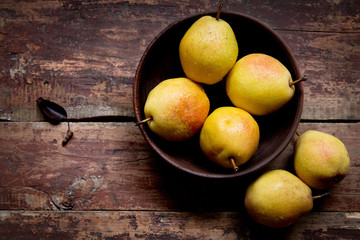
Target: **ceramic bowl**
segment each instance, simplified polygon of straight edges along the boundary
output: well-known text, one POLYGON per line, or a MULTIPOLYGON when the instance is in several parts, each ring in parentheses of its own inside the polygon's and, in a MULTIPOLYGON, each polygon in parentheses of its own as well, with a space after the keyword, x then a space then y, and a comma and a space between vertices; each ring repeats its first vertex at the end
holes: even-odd
MULTIPOLYGON (((230 178, 242 176, 253 173, 261 169, 272 161, 284 150, 291 140, 298 126, 301 117, 303 102, 303 89, 301 81, 295 85, 296 90, 292 99, 280 110, 270 115, 255 118, 260 128, 260 142, 257 150, 249 161, 239 167, 239 171, 235 172, 231 169, 224 169, 216 165, 206 158, 199 146, 199 134, 184 142, 169 142, 160 138, 151 131, 146 123, 139 125, 140 130, 148 143, 164 160, 181 170, 197 176, 212 178, 230 178)), ((216 16, 216 11, 187 17, 171 24, 158 34, 148 46, 139 63, 134 80, 133 93, 134 110, 137 122, 144 119, 144 106, 149 92, 158 84, 165 79, 185 76, 179 60, 179 44, 186 31, 196 20, 205 15, 216 16)), ((285 65, 289 70, 294 80, 300 78, 301 74, 295 58, 291 50, 283 39, 272 29, 261 21, 248 15, 228 12, 222 12, 220 18, 228 22, 236 35, 239 47, 238 59, 250 53, 263 53, 273 56, 285 65)), ((233 106, 226 94, 225 87, 225 80, 213 85, 203 85, 210 100, 210 113, 215 109, 222 106, 233 106)))

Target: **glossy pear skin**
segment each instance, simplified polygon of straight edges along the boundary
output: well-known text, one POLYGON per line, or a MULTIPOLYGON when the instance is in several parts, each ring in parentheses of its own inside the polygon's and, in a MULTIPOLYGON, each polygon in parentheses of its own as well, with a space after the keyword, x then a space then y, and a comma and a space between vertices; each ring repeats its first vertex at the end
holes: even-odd
POLYGON ((324 189, 332 187, 346 176, 350 166, 350 158, 347 150, 344 144, 337 138, 329 134, 312 130, 308 130, 299 137, 295 143, 295 150, 294 165, 296 173, 303 181, 311 187, 317 189, 324 189))
POLYGON ((258 124, 250 114, 241 109, 233 107, 221 107, 214 110, 207 118, 200 132, 200 147, 208 159, 225 168, 234 168, 230 161, 230 157, 234 159, 236 165, 238 166, 248 161, 254 154, 258 147, 260 135, 258 124))
POLYGON ((238 60, 228 75, 226 81, 226 89, 228 96, 233 104, 238 107, 244 109, 250 113, 258 116, 270 114, 280 109, 293 97, 295 89, 294 86, 289 86, 289 84, 292 80, 291 74, 283 64, 271 56, 260 53, 253 53, 245 56, 238 60))
POLYGON ((169 141, 183 141, 189 139, 199 131, 203 124, 208 114, 210 106, 209 100, 202 86, 186 78, 173 78, 165 80, 158 84, 155 88, 151 90, 147 98, 144 108, 145 117, 147 118, 151 117, 153 119, 147 122, 152 131, 161 137, 169 141))
POLYGON ((211 85, 221 81, 234 65, 238 55, 238 44, 234 33, 230 25, 222 19, 216 20, 216 18, 209 16, 204 16, 197 20, 187 31, 180 42, 179 51, 180 59, 182 67, 187 77, 194 81, 211 85))
POLYGON ((245 206, 250 216, 259 223, 272 228, 282 228, 290 225, 294 223, 303 216, 310 212, 313 207, 313 202, 311 189, 297 177, 288 171, 282 170, 273 170, 263 174, 252 183, 248 187, 245 194, 245 206))

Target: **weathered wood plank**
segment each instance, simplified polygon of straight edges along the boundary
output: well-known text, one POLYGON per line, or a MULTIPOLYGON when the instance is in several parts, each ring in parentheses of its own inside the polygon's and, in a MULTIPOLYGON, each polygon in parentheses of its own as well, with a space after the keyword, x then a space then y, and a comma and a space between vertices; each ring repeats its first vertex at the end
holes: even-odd
MULTIPOLYGON (((65 148, 60 145, 67 127, 65 123, 55 126, 45 123, 13 123, 0 122, 0 168, 3 172, 0 176, 0 209, 54 210, 58 209, 91 210, 103 209, 112 210, 178 210, 230 211, 242 209, 243 194, 248 183, 260 173, 244 178, 220 181, 200 178, 183 173, 169 165, 151 150, 134 123, 70 123, 75 136, 65 148)), ((308 129, 316 129, 333 134, 341 139, 348 148, 351 159, 351 166, 348 176, 338 185, 330 190, 331 195, 316 206, 317 211, 360 211, 360 188, 358 177, 360 172, 359 123, 344 124, 306 123, 299 126, 300 133, 308 129)), ((289 144, 285 151, 267 167, 263 171, 279 168, 292 170, 293 144, 289 144)))
POLYGON ((360 70, 358 66, 360 59, 360 34, 319 33, 298 32, 294 33, 278 31, 279 33, 289 45, 296 57, 301 71, 308 76, 308 81, 304 82, 304 105, 302 119, 312 120, 310 119, 327 120, 333 119, 350 120, 358 120, 360 116, 360 70))
MULTIPOLYGON (((49 98, 65 107, 71 118, 84 118, 100 116, 134 116, 132 102, 132 81, 141 55, 152 39, 169 24, 183 17, 214 9, 214 3, 209 1, 177 2, 166 1, 159 6, 150 1, 140 2, 115 2, 101 1, 96 4, 51 1, 21 2, 6 1, 1 3, 0 37, 2 44, 0 48, 0 119, 15 121, 41 121, 42 117, 36 106, 35 101, 38 97, 49 98)), ((268 2, 246 1, 241 3, 235 2, 228 2, 228 10, 247 13, 260 19, 277 30, 294 51, 303 72, 309 75, 309 82, 305 84, 305 94, 304 119, 360 119, 359 101, 359 83, 360 75, 358 67, 360 46, 359 15, 355 7, 356 1, 321 3, 317 1, 302 2, 268 2)))
POLYGON ((271 237, 275 239, 338 239, 340 234, 342 239, 357 239, 360 233, 360 217, 359 212, 339 213, 340 212, 320 213, 312 212, 290 227, 278 230, 266 228, 255 223, 243 212, 186 212, 118 211, 112 211, 100 212, 96 211, 84 212, 79 211, 67 212, 0 211, 0 239, 121 239, 263 239, 271 237))
MULTIPOLYGON (((158 21, 162 21, 166 22, 192 15, 217 10, 218 2, 207 0, 194 1, 180 0, 175 3, 170 0, 163 0, 160 4, 150 0, 115 1, 102 0, 95 2, 86 2, 37 0, 33 2, 23 1, 19 1, 15 3, 11 0, 2 0, 0 7, 4 9, 2 13, 3 17, 18 18, 28 18, 34 21, 46 23, 54 18, 65 19, 69 17, 92 17, 99 19, 107 17, 109 19, 118 18, 135 17, 145 22, 150 18, 153 22, 158 21), (113 15, 107 15, 110 11, 113 15), (22 13, 17 16, 17 12, 22 13), (64 11, 68 12, 64 15, 64 11), (75 15, 70 12, 77 13, 75 15)), ((224 2, 223 11, 230 11, 248 14, 265 20, 276 29, 282 29, 308 31, 343 32, 355 32, 360 30, 359 15, 359 4, 357 0, 347 0, 319 1, 314 0, 300 1, 276 1, 248 0, 242 1, 230 0, 224 2)))
POLYGON ((281 155, 262 171, 246 178, 218 181, 190 176, 170 166, 151 150, 135 125, 130 122, 71 123, 75 138, 64 148, 60 145, 67 127, 65 123, 55 126, 45 123, 34 101, 39 97, 49 98, 65 107, 70 118, 87 118, 103 116, 133 118, 132 95, 132 81, 141 55, 152 39, 170 23, 191 15, 216 10, 218 2, 206 0, 194 1, 123 1, 101 0, 96 2, 47 0, 25 1, 2 0, 0 6, 0 168, 0 239, 245 239, 262 239, 270 237, 277 239, 357 239, 360 234, 360 185, 358 179, 360 172, 359 123, 349 123, 360 120, 359 58, 360 54, 360 6, 358 0, 308 1, 227 1, 222 10, 249 14, 262 20, 280 34, 293 50, 302 71, 309 76, 309 81, 304 83, 305 97, 303 120, 351 120, 346 123, 301 123, 298 129, 300 133, 308 129, 315 129, 333 134, 341 139, 348 148, 351 159, 350 173, 342 182, 330 190, 330 196, 316 201, 313 211, 293 226, 282 230, 268 229, 255 223, 248 217, 242 203, 246 186, 258 175, 268 170, 280 168, 292 171, 293 145, 289 145, 281 155))

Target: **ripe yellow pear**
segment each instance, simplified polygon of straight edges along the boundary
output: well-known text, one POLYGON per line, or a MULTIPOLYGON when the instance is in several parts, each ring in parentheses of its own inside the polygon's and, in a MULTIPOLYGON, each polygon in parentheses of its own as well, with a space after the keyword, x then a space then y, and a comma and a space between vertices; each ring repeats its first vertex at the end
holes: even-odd
POLYGON ((272 228, 280 228, 288 226, 294 223, 303 216, 310 212, 313 207, 313 201, 311 189, 297 177, 288 171, 278 169, 270 171, 263 174, 252 183, 248 187, 245 194, 245 206, 250 216, 259 223, 272 228))
POLYGON ((259 142, 260 134, 258 125, 254 118, 247 112, 241 109, 234 107, 221 107, 214 110, 206 119, 200 133, 200 147, 208 159, 225 168, 234 168, 236 171, 238 166, 248 161, 253 155, 257 149, 259 142))
POLYGON ((234 33, 230 25, 225 21, 221 19, 218 19, 219 13, 217 18, 209 16, 204 16, 197 20, 187 31, 180 42, 179 51, 180 59, 183 70, 187 77, 194 81, 211 85, 221 81, 234 65, 238 55, 238 44, 234 33))
POLYGON ((271 56, 260 53, 254 53, 245 56, 238 60, 228 75, 226 81, 226 88, 227 94, 231 101, 234 105, 245 110, 254 115, 266 115, 275 112, 285 105, 294 95, 295 88, 291 85, 292 79, 291 75, 287 68, 279 61, 271 56))
POLYGON ((201 85, 186 78, 171 78, 163 81, 150 91, 144 107, 144 112, 146 119, 142 121, 148 123, 150 129, 159 136, 169 141, 180 141, 187 140, 198 132, 201 128, 209 112, 210 104, 209 100, 204 90, 201 85))
POLYGON ((350 160, 348 152, 344 144, 337 138, 329 134, 313 130, 309 130, 302 134, 295 143, 294 167, 298 177, 311 187, 315 189, 324 189, 332 187, 346 176, 350 166, 350 160))

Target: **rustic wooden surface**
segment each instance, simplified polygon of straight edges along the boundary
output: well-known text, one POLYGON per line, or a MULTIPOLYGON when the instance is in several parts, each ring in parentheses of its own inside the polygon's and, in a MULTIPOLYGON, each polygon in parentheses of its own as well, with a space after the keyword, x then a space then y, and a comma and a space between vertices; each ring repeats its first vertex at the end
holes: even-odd
POLYGON ((139 60, 151 40, 170 23, 191 15, 216 10, 218 1, 104 1, 15 1, 3 0, 0 4, 0 199, 0 239, 259 239, 267 237, 293 239, 358 239, 360 235, 360 123, 360 69, 360 4, 359 0, 297 1, 226 1, 222 10, 247 14, 260 19, 279 33, 292 49, 302 71, 310 79, 304 84, 305 94, 304 108, 299 133, 313 129, 333 134, 343 141, 349 150, 351 165, 348 176, 330 191, 330 196, 316 201, 312 212, 290 227, 279 230, 269 229, 253 222, 247 215, 243 205, 244 190, 249 183, 262 172, 278 168, 292 170, 293 140, 278 158, 260 172, 244 178, 219 181, 197 177, 181 172, 163 161, 148 145, 135 124, 132 99, 132 83, 139 60), (68 113, 75 136, 65 148, 60 145, 67 128, 66 122, 56 126, 45 122, 35 102, 38 97, 52 100, 62 105, 68 113))

